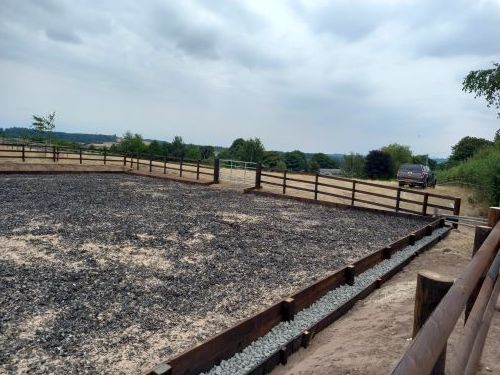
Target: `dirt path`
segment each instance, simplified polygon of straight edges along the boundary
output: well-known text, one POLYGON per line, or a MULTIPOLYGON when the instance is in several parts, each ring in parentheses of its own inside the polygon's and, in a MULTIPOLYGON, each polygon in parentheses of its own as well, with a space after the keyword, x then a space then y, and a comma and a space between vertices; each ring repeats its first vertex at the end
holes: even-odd
MULTIPOLYGON (((313 374, 317 375, 336 374, 389 374, 411 341, 416 275, 419 270, 425 269, 456 278, 469 259, 473 241, 473 229, 461 229, 452 232, 448 238, 435 246, 432 250, 417 258, 406 268, 365 300, 358 303, 349 313, 315 337, 308 349, 300 351, 291 357, 287 365, 278 367, 272 375, 298 375, 313 374)), ((500 301, 497 306, 483 354, 479 374, 500 374, 500 301)), ((450 338, 448 346, 448 361, 453 361, 457 343, 463 330, 463 319, 458 323, 454 333, 450 338)))

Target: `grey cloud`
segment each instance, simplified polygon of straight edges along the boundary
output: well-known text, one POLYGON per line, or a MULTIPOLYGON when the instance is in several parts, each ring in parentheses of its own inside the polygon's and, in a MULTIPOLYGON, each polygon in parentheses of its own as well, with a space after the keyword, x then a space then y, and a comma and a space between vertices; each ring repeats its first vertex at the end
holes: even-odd
POLYGON ((81 44, 82 42, 81 38, 72 31, 70 30, 60 30, 49 28, 45 30, 47 37, 55 41, 68 43, 75 44, 81 44))
POLYGON ((416 30, 419 39, 417 45, 422 53, 433 56, 443 57, 450 56, 471 55, 488 56, 500 54, 500 4, 491 2, 478 3, 474 2, 458 2, 456 3, 448 3, 449 7, 445 8, 437 8, 438 16, 426 25, 416 30))
POLYGON ((373 32, 384 23, 380 21, 388 20, 394 13, 394 7, 391 5, 378 4, 368 1, 358 1, 343 0, 330 3, 322 7, 310 11, 298 2, 294 2, 294 7, 298 15, 304 18, 314 32, 330 34, 333 36, 349 41, 355 41, 364 38, 373 32))
POLYGON ((165 42, 173 44, 177 48, 190 56, 214 60, 221 60, 231 61, 251 69, 258 68, 276 68, 282 66, 284 62, 281 57, 261 46, 262 42, 253 34, 257 31, 264 31, 268 24, 261 18, 254 14, 245 11, 245 8, 231 2, 202 2, 198 4, 198 10, 201 14, 194 12, 189 13, 190 9, 182 6, 175 7, 163 3, 151 12, 154 29, 165 42), (222 11, 218 12, 217 4, 221 6, 222 11))

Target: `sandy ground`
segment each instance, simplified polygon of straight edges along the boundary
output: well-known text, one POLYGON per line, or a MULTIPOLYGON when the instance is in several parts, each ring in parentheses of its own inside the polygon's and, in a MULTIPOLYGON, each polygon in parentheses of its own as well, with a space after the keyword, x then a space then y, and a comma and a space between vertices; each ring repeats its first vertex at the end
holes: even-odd
MULTIPOLYGON (((430 270, 451 277, 457 277, 470 258, 473 240, 473 230, 461 227, 429 251, 420 256, 381 288, 359 303, 343 317, 315 337, 308 348, 300 351, 291 357, 287 365, 276 368, 272 375, 300 375, 313 374, 317 375, 336 374, 389 374, 411 342, 416 275, 419 270, 430 270)), ((479 374, 500 374, 500 301, 497 306, 483 354, 479 374)), ((463 320, 460 319, 449 341, 447 359, 449 364, 453 361, 457 344, 463 332, 463 320)))

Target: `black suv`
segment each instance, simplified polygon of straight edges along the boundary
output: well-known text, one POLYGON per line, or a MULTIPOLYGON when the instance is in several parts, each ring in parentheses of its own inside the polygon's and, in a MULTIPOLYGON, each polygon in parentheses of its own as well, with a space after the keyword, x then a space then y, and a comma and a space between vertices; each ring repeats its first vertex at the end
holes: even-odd
POLYGON ((419 164, 403 164, 399 169, 397 173, 397 178, 400 188, 407 184, 411 187, 417 185, 421 186, 425 188, 429 186, 435 187, 437 182, 435 174, 430 170, 428 166, 423 165, 419 164))

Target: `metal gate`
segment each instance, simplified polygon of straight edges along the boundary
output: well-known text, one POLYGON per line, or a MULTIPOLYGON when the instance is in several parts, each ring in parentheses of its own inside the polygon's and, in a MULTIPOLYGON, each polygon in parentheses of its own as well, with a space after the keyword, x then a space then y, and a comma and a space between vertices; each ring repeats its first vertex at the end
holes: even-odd
POLYGON ((233 183, 247 185, 252 186, 255 182, 256 169, 257 163, 232 160, 224 159, 220 159, 220 180, 233 183))

